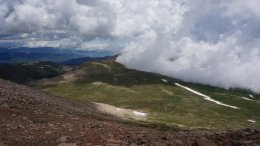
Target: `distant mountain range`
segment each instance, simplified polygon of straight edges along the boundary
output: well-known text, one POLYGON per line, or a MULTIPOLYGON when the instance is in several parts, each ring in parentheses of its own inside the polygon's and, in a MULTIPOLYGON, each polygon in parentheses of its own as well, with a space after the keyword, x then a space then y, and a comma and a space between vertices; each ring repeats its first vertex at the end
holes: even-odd
POLYGON ((91 51, 71 49, 44 48, 0 48, 0 78, 9 80, 20 83, 24 83, 26 82, 44 78, 48 78, 57 76, 74 67, 71 66, 77 66, 84 62, 92 61, 97 60, 102 60, 111 59, 112 57, 110 56, 112 53, 108 51, 91 51))
POLYGON ((46 61, 34 61, 22 63, 0 63, 0 78, 1 78, 15 82, 19 83, 23 83, 36 80, 58 76, 74 68, 75 67, 80 65, 85 62, 94 61, 99 61, 106 60, 114 58, 114 56, 107 56, 103 57, 99 57, 95 58, 87 57, 79 58, 75 58, 62 62, 58 63, 46 61))
POLYGON ((106 60, 114 58, 114 56, 107 56, 103 57, 95 57, 97 58, 90 57, 76 58, 71 59, 63 62, 61 62, 61 64, 66 65, 70 65, 77 66, 85 62, 93 61, 102 60, 106 60))
POLYGON ((95 51, 87 50, 67 49, 47 48, 48 47, 42 48, 1 48, 0 46, 0 63, 9 63, 7 64, 19 63, 35 61, 47 61, 59 63, 64 62, 68 60, 79 58, 89 57, 90 58, 96 58, 113 55, 113 53, 109 51, 95 51))

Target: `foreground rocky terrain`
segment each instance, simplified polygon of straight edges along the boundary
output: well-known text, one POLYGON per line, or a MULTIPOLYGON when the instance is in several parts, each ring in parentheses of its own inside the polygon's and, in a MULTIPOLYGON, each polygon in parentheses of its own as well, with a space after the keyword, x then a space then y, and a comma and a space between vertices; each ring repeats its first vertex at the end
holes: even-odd
POLYGON ((192 145, 196 146, 233 145, 250 145, 255 146, 260 145, 260 128, 250 129, 243 129, 231 131, 226 131, 212 132, 197 130, 188 130, 168 128, 157 128, 153 126, 123 121, 117 118, 102 114, 98 111, 94 104, 85 102, 78 102, 74 100, 65 99, 41 92, 31 88, 0 79, 0 146, 11 145, 24 146, 22 145, 39 146, 57 146, 55 145, 64 146, 109 145, 111 146, 120 145, 192 145))

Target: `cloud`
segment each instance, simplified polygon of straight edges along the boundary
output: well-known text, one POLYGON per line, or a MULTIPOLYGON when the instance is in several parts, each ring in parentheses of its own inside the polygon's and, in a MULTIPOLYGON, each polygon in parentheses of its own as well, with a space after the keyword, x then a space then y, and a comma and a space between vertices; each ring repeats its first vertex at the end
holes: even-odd
POLYGON ((38 46, 65 47, 102 50, 109 49, 120 50, 122 54, 117 61, 131 68, 159 73, 167 75, 187 81, 212 85, 227 88, 235 87, 251 89, 256 92, 260 93, 260 47, 260 10, 256 7, 260 5, 259 0, 231 0, 227 1, 223 0, 153 0, 69 0, 66 1, 62 0, 11 0, 13 1, 0 0, 0 34, 22 34, 27 33, 21 37, 17 37, 24 45, 33 47, 38 46))
MULTIPOLYGON (((174 19, 169 22, 161 20, 162 21, 159 27, 155 27, 139 36, 129 46, 125 47, 123 53, 117 60, 131 68, 164 74, 184 80, 189 81, 227 88, 237 87, 250 89, 256 92, 260 93, 260 79, 258 75, 260 71, 259 24, 259 11, 255 6, 260 4, 258 1, 250 1, 246 3, 243 1, 203 1, 198 0, 196 1, 175 1, 177 4, 172 3, 171 8, 168 12, 172 12, 179 17, 170 17, 174 19), (172 26, 167 29, 164 29, 168 26, 172 26)), ((156 9, 154 14, 158 15, 160 10, 156 9)))

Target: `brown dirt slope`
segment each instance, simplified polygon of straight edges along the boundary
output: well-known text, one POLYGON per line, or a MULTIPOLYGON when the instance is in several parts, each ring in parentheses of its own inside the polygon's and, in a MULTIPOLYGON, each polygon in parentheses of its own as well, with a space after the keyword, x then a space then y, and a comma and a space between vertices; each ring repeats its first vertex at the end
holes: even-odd
POLYGON ((31 88, 6 81, 0 79, 0 146, 8 145, 13 146, 57 146, 76 146, 99 145, 115 146, 118 145, 188 145, 198 146, 231 145, 256 145, 254 146, 260 145, 260 129, 244 129, 233 131, 210 132, 194 130, 165 130, 149 127, 145 127, 131 123, 124 123, 114 118, 109 118, 108 116, 99 114, 91 103, 85 103, 63 99, 52 95, 40 92, 31 88))

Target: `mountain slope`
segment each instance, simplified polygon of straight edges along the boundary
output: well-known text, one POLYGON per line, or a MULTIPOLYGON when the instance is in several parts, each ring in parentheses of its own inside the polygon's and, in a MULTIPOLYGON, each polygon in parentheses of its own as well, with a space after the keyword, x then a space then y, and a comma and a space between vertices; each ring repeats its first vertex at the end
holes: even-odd
POLYGON ((100 102, 116 106, 120 108, 124 108, 136 110, 147 114, 148 116, 146 122, 160 125, 175 126, 190 128, 217 129, 234 129, 248 127, 256 127, 260 126, 260 103, 258 102, 259 96, 254 94, 255 98, 256 101, 245 100, 245 98, 252 98, 248 96, 253 93, 247 91, 233 90, 228 90, 202 85, 187 83, 168 77, 156 74, 127 69, 122 65, 112 59, 111 60, 88 62, 83 64, 79 67, 58 77, 43 80, 33 83, 32 85, 48 92, 70 99, 83 101, 100 102), (176 85, 176 82, 186 87, 189 87, 195 91, 210 97, 209 100, 199 94, 195 94, 187 90, 176 85), (237 109, 233 108, 229 107, 237 107, 237 109), (222 106, 224 105, 231 105, 229 106, 222 106))
POLYGON ((97 145, 196 145, 200 146, 211 145, 256 145, 260 144, 260 129, 244 129, 233 131, 224 131, 215 133, 195 130, 190 131, 186 130, 161 130, 154 128, 144 127, 129 123, 125 124, 114 118, 109 118, 105 115, 98 113, 92 103, 84 102, 80 102, 73 100, 64 99, 48 94, 36 90, 25 86, 16 84, 0 79, 0 145, 11 145, 28 146, 26 145, 43 146, 47 145, 52 146, 72 145, 70 146, 97 145))

